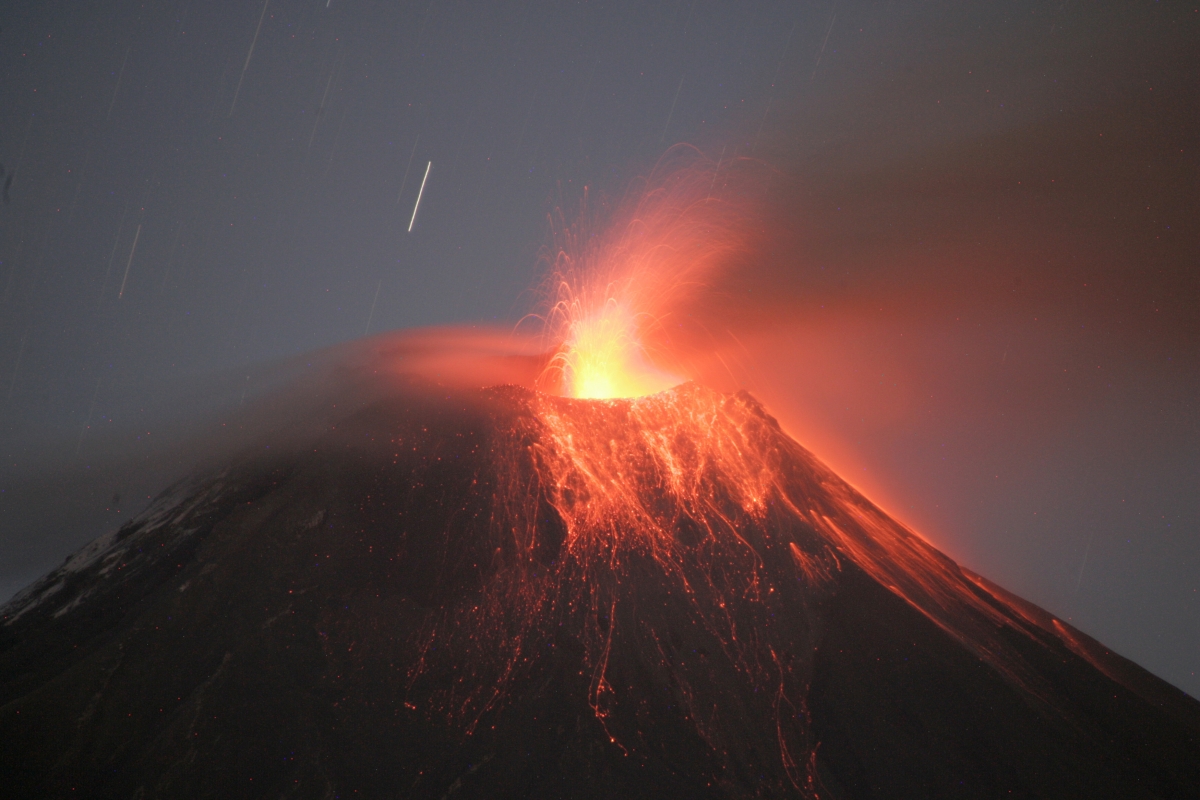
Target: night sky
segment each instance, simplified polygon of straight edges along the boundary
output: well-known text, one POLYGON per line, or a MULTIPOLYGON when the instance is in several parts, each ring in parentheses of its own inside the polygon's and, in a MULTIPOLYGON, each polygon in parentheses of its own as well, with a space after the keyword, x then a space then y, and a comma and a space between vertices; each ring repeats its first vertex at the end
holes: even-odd
POLYGON ((691 377, 755 393, 799 441, 953 558, 1071 622, 1194 696, 1200 696, 1200 16, 1194 4, 930 2, 386 2, 7 3, 0 17, 0 460, 0 598, 57 565, 70 551, 135 514, 151 495, 194 465, 185 446, 314 358, 327 363, 364 335, 427 326, 508 330, 535 307, 553 218, 575 216, 585 193, 599 217, 680 143, 716 163, 748 159, 764 176, 754 197, 757 236, 745 254, 672 313, 713 334, 691 377))

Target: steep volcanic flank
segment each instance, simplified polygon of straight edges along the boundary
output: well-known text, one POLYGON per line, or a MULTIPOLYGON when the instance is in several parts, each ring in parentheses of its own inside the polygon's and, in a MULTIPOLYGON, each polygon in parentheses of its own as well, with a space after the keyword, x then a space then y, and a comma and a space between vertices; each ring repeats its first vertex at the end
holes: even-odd
POLYGON ((0 643, 0 776, 10 797, 745 797, 1180 797, 1200 795, 1200 705, 1072 628, 960 568, 862 497, 787 436, 749 395, 726 396, 690 384, 633 400, 572 400, 509 387, 449 394, 408 393, 369 407, 303 448, 245 458, 218 475, 174 488, 137 520, 85 548, 5 607, 0 643))

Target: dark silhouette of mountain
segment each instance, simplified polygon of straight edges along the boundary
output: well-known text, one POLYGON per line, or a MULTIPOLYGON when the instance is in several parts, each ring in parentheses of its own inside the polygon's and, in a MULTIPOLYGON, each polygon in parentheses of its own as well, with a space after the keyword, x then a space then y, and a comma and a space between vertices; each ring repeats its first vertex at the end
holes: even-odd
POLYGON ((248 454, 218 473, 173 487, 136 520, 88 545, 0 611, 0 782, 6 797, 734 798, 739 797, 918 798, 930 797, 1173 798, 1200 797, 1200 704, 1073 628, 958 566, 874 506, 788 437, 749 395, 726 396, 690 384, 640 400, 574 401, 517 388, 400 394, 348 416, 311 442, 248 454))

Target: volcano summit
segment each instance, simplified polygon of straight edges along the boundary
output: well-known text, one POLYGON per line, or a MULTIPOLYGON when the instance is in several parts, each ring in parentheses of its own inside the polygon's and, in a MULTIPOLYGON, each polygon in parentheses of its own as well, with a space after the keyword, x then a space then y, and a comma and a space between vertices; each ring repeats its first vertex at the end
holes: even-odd
POLYGON ((412 797, 416 798, 1065 797, 1200 797, 1200 704, 1069 626, 955 564, 855 491, 788 436, 753 398, 686 384, 654 395, 622 400, 570 400, 516 387, 397 393, 348 415, 305 444, 244 456, 217 473, 166 491, 142 516, 84 548, 8 604, 0 628, 0 776, 8 797, 412 797))

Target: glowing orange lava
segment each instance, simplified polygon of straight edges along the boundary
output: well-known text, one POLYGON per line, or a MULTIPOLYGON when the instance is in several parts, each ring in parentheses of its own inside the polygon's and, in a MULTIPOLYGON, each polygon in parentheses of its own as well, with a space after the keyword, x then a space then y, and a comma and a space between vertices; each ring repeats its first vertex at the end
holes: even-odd
POLYGON ((638 317, 626 303, 614 297, 609 297, 592 304, 581 298, 573 298, 564 309, 569 318, 563 346, 552 362, 552 367, 561 372, 563 393, 574 398, 603 399, 641 396, 661 391, 679 383, 680 379, 657 368, 648 357, 639 332, 638 317))
POLYGON ((741 160, 723 166, 709 161, 691 147, 673 148, 654 172, 613 212, 614 219, 601 234, 593 233, 586 205, 581 219, 572 226, 558 224, 555 246, 543 254, 551 276, 547 284, 544 333, 555 352, 538 387, 574 398, 604 399, 645 396, 677 385, 686 379, 686 369, 667 331, 678 328, 677 310, 709 277, 743 252, 748 232, 745 193, 723 191, 740 174, 741 160))

